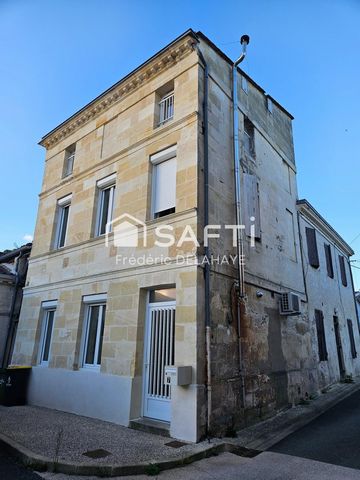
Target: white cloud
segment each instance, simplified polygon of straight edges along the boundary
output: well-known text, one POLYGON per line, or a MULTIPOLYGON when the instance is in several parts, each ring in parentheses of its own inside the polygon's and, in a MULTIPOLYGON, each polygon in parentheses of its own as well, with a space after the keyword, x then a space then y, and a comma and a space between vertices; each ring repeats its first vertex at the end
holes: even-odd
POLYGON ((23 236, 23 240, 27 242, 32 242, 33 240, 33 236, 30 234, 26 234, 23 236))

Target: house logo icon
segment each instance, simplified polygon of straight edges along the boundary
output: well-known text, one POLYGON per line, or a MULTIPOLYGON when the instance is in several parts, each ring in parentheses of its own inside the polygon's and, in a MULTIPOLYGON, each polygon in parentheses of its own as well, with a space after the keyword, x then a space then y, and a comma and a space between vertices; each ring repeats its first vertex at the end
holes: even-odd
POLYGON ((114 219, 106 225, 105 245, 108 247, 112 245, 116 247, 137 247, 139 246, 146 247, 146 243, 147 229, 146 224, 137 218, 129 214, 125 213, 114 219))

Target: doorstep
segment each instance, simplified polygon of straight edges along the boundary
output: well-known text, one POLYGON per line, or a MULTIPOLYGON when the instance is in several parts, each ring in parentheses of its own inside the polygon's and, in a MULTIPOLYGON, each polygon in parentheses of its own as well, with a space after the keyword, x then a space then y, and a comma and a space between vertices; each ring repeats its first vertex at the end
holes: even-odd
POLYGON ((139 417, 141 418, 130 420, 129 427, 133 429, 162 436, 166 437, 170 437, 170 424, 171 423, 144 417, 139 417))

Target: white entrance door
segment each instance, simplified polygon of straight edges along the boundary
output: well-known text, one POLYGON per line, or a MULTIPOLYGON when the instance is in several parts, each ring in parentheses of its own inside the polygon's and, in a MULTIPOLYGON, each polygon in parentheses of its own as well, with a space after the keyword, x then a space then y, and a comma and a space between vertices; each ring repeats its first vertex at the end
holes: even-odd
POLYGON ((170 410, 171 390, 169 385, 164 385, 164 369, 165 365, 174 365, 174 340, 175 318, 175 312, 176 304, 174 300, 165 302, 149 303, 148 307, 145 334, 144 390, 143 413, 144 416, 163 421, 170 422, 170 410))

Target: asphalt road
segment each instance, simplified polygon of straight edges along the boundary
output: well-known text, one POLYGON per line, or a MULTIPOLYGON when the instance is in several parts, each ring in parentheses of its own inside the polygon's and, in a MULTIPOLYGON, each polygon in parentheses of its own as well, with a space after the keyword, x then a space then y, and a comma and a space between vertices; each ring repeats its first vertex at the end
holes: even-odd
POLYGON ((0 480, 41 480, 43 479, 39 476, 16 462, 15 459, 10 456, 0 448, 0 480))
POLYGON ((360 391, 355 393, 335 406, 301 429, 290 435, 271 448, 270 451, 329 463, 335 465, 348 467, 356 469, 360 469, 360 391))

